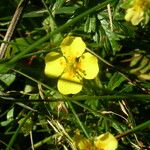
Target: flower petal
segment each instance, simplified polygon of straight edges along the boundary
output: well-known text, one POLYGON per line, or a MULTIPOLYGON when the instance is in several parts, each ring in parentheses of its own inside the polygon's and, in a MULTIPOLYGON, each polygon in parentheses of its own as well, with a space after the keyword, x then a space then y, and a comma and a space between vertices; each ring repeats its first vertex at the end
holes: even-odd
POLYGON ((143 9, 142 9, 139 7, 138 6, 135 10, 135 13, 132 18, 131 21, 133 25, 138 25, 144 18, 144 13, 143 9))
POLYGON ((70 94, 75 94, 81 91, 82 89, 82 80, 72 72, 70 71, 66 71, 68 72, 63 73, 61 77, 59 78, 57 86, 59 91, 61 91, 59 92, 65 95, 70 94))
POLYGON ((59 53, 55 52, 51 52, 47 54, 45 58, 45 64, 46 62, 45 70, 45 74, 50 77, 57 77, 61 75, 64 70, 66 66, 66 61, 64 57, 59 53))
POLYGON ((79 37, 67 36, 62 42, 60 46, 61 50, 63 54, 66 58, 71 57, 76 58, 81 56, 85 50, 86 46, 84 42, 81 37, 79 37))
POLYGON ((118 142, 115 137, 111 134, 110 133, 107 133, 103 134, 98 137, 97 138, 94 144, 95 144, 96 148, 99 150, 116 150, 118 146, 118 142))
POLYGON ((80 138, 79 136, 80 140, 79 138, 78 143, 76 141, 76 144, 79 149, 80 150, 96 150, 94 147, 93 143, 88 139, 87 139, 83 137, 80 138))
POLYGON ((144 12, 142 8, 138 6, 134 6, 134 7, 128 9, 126 14, 125 17, 126 22, 127 21, 131 21, 131 22, 133 25, 137 25, 143 20, 144 12))
POLYGON ((83 78, 88 79, 94 79, 97 75, 99 71, 98 60, 95 56, 87 52, 88 53, 85 53, 80 57, 79 62, 77 65, 77 68, 79 69, 79 73, 82 77, 83 75, 83 78))

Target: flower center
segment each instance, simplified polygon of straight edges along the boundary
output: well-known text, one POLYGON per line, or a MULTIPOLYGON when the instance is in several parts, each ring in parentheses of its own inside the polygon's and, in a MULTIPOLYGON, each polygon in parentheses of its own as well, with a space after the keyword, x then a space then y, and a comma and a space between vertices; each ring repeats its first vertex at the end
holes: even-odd
POLYGON ((71 57, 67 57, 66 62, 67 60, 67 66, 65 70, 65 72, 68 72, 69 73, 69 77, 71 77, 78 76, 80 79, 79 75, 80 76, 79 72, 81 72, 82 68, 81 70, 81 66, 79 62, 79 58, 73 57, 69 56, 71 57))

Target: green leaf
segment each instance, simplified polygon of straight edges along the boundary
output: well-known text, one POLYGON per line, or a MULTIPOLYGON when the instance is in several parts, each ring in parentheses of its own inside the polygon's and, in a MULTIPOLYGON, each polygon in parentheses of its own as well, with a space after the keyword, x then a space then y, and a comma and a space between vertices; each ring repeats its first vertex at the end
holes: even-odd
POLYGON ((133 90, 133 86, 131 85, 125 85, 118 93, 118 94, 131 93, 133 90))
POLYGON ((38 100, 39 98, 39 94, 32 94, 29 96, 29 100, 38 100))
POLYGON ((141 85, 145 88, 150 89, 150 82, 145 82, 141 83, 141 85))
POLYGON ((78 7, 62 7, 56 11, 56 14, 68 14, 66 15, 74 13, 77 8, 78 7))
POLYGON ((142 58, 142 55, 138 54, 138 55, 133 56, 132 60, 130 64, 130 67, 132 67, 136 65, 142 58))
MULTIPOLYGON (((24 135, 25 136, 29 135, 30 131, 32 131, 33 125, 33 120, 32 122, 31 118, 28 118, 25 123, 24 125, 21 129, 21 131, 24 135)), ((24 118, 23 118, 18 121, 19 125, 22 124, 23 120, 24 122, 24 118)))
POLYGON ((96 30, 96 17, 94 16, 89 16, 86 21, 85 23, 84 30, 84 31, 88 33, 95 32, 96 30))
POLYGON ((9 125, 12 121, 12 119, 8 119, 10 120, 2 121, 0 124, 0 125, 4 127, 5 126, 9 125))
POLYGON ((0 91, 4 91, 6 88, 12 84, 16 77, 16 75, 14 74, 0 74, 0 91))
POLYGON ((14 56, 16 54, 22 51, 28 47, 33 41, 31 38, 16 38, 13 42, 16 44, 14 45, 9 45, 6 52, 5 57, 5 58, 9 58, 14 56))
POLYGON ((112 77, 111 77, 109 82, 108 85, 108 89, 112 91, 116 88, 120 86, 121 84, 125 79, 123 76, 118 73, 114 73, 112 77))
POLYGON ((149 77, 150 67, 150 61, 148 57, 149 56, 143 56, 140 54, 135 54, 132 58, 131 62, 130 63, 130 67, 133 67, 130 69, 130 73, 131 73, 135 74, 139 76, 143 76, 144 75, 145 76, 146 75, 149 79, 148 75, 149 77))
POLYGON ((120 6, 122 8, 126 9, 130 7, 131 5, 131 3, 132 5, 134 1, 132 0, 127 0, 123 2, 120 6))
POLYGON ((26 84, 24 89, 24 93, 27 94, 33 91, 33 86, 29 84, 26 84))
POLYGON ((7 116, 7 120, 12 119, 14 115, 14 107, 8 111, 7 116))
POLYGON ((99 21, 100 19, 101 24, 101 28, 99 29, 101 29, 100 33, 101 31, 101 36, 103 36, 102 40, 100 41, 103 42, 105 45, 104 44, 106 51, 111 50, 113 51, 113 54, 117 54, 115 53, 121 49, 121 46, 118 41, 121 39, 125 38, 123 37, 125 36, 121 35, 122 30, 121 29, 119 25, 119 27, 113 24, 113 30, 119 30, 116 32, 111 31, 110 27, 110 23, 108 19, 105 16, 105 14, 103 14, 103 17, 100 13, 98 16, 99 21))
POLYGON ((10 124, 13 120, 14 114, 14 107, 10 109, 7 113, 6 119, 8 120, 2 121, 0 123, 1 126, 6 126, 10 124))

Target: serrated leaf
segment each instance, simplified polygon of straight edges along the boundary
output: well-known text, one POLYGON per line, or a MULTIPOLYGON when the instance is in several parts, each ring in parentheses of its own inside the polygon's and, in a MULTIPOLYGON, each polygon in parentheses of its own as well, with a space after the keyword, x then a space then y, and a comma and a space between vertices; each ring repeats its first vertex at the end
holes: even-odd
POLYGON ((85 23, 84 28, 85 33, 86 32, 90 32, 89 27, 90 21, 90 17, 88 16, 85 23))
POLYGON ((74 13, 77 8, 78 7, 62 7, 56 11, 56 14, 68 14, 66 15, 74 13))
POLYGON ((96 31, 96 17, 94 16, 89 16, 86 21, 84 28, 84 31, 88 33, 94 32, 93 33, 96 31))
MULTIPOLYGON (((105 17, 99 14, 98 16, 98 20, 99 19, 101 23, 101 27, 99 28, 100 30, 101 36, 100 34, 101 41, 103 44, 106 50, 106 51, 111 50, 113 51, 113 55, 114 54, 121 49, 121 46, 118 41, 122 38, 123 38, 125 37, 120 34, 121 33, 113 32, 112 32, 110 28, 109 22, 106 18, 105 20, 105 17)), ((117 27, 116 28, 113 24, 114 28, 114 30, 121 30, 120 27, 121 26, 117 27)), ((118 31, 121 32, 123 31, 118 31)))
POLYGON ((108 85, 108 89, 112 91, 116 88, 120 86, 121 84, 125 79, 123 76, 118 73, 114 73, 112 77, 111 77, 109 82, 108 85))
MULTIPOLYGON (((27 119, 24 125, 21 129, 21 132, 25 135, 23 136, 27 136, 29 134, 33 127, 33 123, 30 117, 29 119, 27 119)), ((23 118, 18 121, 19 125, 20 123, 21 125, 24 120, 24 118, 23 118)))

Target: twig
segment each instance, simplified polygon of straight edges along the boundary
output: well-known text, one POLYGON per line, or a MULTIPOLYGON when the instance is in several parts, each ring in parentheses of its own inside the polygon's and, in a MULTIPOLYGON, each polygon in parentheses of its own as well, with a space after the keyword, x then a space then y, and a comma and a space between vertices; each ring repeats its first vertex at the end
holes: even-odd
MULTIPOLYGON (((17 8, 12 19, 7 31, 5 37, 4 36, 4 41, 5 41, 9 42, 11 39, 17 24, 20 18, 23 11, 29 0, 21 0, 20 3, 19 3, 17 8)), ((0 49, 0 58, 1 60, 4 56, 7 48, 8 47, 8 43, 2 43, 0 49)))
POLYGON ((30 136, 31 146, 32 150, 36 150, 34 149, 33 136, 32 131, 30 131, 30 136))
POLYGON ((113 30, 113 25, 112 20, 112 16, 110 4, 107 5, 107 6, 109 18, 110 24, 110 28, 112 32, 113 30))

